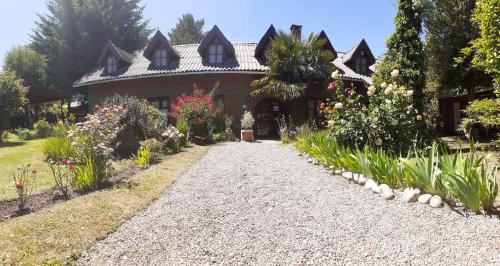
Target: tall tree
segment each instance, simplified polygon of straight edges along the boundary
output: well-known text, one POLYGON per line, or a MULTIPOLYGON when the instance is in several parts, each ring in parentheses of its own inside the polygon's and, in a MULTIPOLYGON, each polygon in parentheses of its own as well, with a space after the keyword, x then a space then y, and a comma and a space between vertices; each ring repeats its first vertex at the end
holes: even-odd
POLYGON ((424 6, 423 0, 398 0, 397 13, 395 19, 395 31, 386 42, 388 49, 379 63, 377 62, 376 71, 373 77, 375 84, 379 84, 389 79, 391 75, 392 70, 397 69, 400 71, 400 82, 414 91, 414 103, 416 108, 420 111, 422 110, 423 91, 425 80, 424 74, 425 68, 423 46, 420 36, 422 32, 422 13, 424 6))
POLYGON ((144 47, 151 32, 148 26, 148 21, 143 18, 143 11, 144 7, 140 6, 140 0, 51 0, 47 2, 48 15, 39 15, 39 21, 36 22, 36 28, 32 34, 33 48, 47 59, 47 80, 50 85, 60 90, 70 90, 74 81, 96 67, 96 62, 107 40, 111 40, 118 46, 128 51, 138 50, 144 47))
POLYGON ((40 88, 44 88, 46 85, 46 63, 44 58, 38 53, 32 49, 28 47, 24 46, 19 46, 11 49, 6 55, 4 61, 3 69, 7 71, 14 71, 18 77, 22 79, 25 86, 35 89, 40 88))
POLYGON ((199 20, 195 20, 193 15, 189 13, 182 15, 182 17, 178 19, 178 21, 174 28, 168 33, 170 41, 173 45, 189 44, 194 43, 200 43, 203 38, 203 28, 205 23, 203 19, 199 20))
POLYGON ((22 112, 22 106, 26 101, 25 96, 27 92, 27 88, 23 86, 23 81, 17 77, 16 72, 6 71, 2 71, 0 74, 0 138, 0 142, 3 142, 4 131, 8 128, 9 122, 10 117, 11 117, 22 112))
POLYGON ((252 86, 256 88, 252 95, 264 94, 265 95, 272 95, 287 100, 291 100, 300 96, 304 93, 308 85, 318 82, 327 82, 333 69, 332 60, 335 58, 331 51, 323 49, 326 40, 318 38, 317 34, 312 34, 304 41, 297 37, 282 32, 280 32, 272 41, 272 48, 265 53, 269 69, 263 78, 252 82, 252 86))
POLYGON ((473 40, 479 36, 479 27, 472 22, 471 16, 476 4, 476 0, 465 1, 445 0, 431 0, 430 5, 424 17, 424 23, 426 30, 426 36, 425 51, 427 68, 426 75, 427 89, 430 91, 444 91, 457 89, 461 89, 471 97, 479 86, 488 86, 491 82, 491 77, 472 65, 473 54, 462 55, 461 49, 468 47, 473 40))

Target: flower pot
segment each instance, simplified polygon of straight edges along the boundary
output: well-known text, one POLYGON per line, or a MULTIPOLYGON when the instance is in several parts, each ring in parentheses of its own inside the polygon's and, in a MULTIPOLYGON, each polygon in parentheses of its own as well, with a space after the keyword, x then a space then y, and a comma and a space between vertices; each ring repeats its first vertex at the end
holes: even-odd
POLYGON ((248 130, 242 129, 241 132, 241 140, 244 141, 250 142, 254 141, 254 134, 252 129, 248 130))

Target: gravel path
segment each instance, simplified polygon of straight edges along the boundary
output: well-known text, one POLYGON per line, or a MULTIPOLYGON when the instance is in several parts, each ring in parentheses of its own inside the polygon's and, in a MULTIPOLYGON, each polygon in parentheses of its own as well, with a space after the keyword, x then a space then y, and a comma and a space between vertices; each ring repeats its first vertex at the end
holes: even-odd
POLYGON ((500 265, 500 219, 475 215, 466 219, 448 208, 434 209, 417 203, 409 204, 403 203, 400 197, 389 202, 355 184, 349 184, 342 178, 330 175, 321 167, 308 164, 304 158, 297 156, 297 152, 270 141, 259 143, 230 143, 215 146, 158 200, 142 213, 122 225, 117 231, 98 243, 77 262, 82 265, 179 265, 220 264, 231 265, 250 264, 254 265, 341 264, 372 264, 421 265, 425 264, 462 265, 500 265))

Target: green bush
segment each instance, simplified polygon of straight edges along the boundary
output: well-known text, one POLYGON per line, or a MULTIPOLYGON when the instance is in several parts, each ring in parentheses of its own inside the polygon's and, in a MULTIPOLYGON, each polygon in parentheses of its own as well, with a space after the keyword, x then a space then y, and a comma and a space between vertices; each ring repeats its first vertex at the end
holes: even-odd
POLYGON ((161 155, 163 151, 163 143, 160 141, 154 138, 150 139, 148 139, 140 142, 140 145, 141 149, 148 149, 151 155, 151 161, 156 161, 161 155))
POLYGON ((0 71, 0 143, 2 140, 3 133, 7 130, 9 126, 9 122, 10 118, 14 116, 22 113, 22 106, 25 104, 26 100, 25 96, 27 92, 28 88, 23 85, 23 80, 18 77, 15 72, 11 71, 0 71))
POLYGON ((51 137, 46 139, 42 143, 42 151, 45 156, 47 160, 58 161, 63 160, 61 159, 76 158, 77 156, 76 151, 72 148, 71 144, 71 140, 66 137, 51 137))
POLYGON ((53 125, 52 130, 52 136, 57 137, 63 137, 67 136, 67 133, 69 129, 69 125, 68 127, 63 121, 59 120, 58 122, 53 125))
POLYGON ((187 135, 189 130, 188 125, 183 119, 180 119, 177 123, 176 127, 178 131, 184 135, 181 139, 180 137, 180 144, 182 147, 186 147, 187 143, 187 135))
POLYGON ((40 120, 34 123, 34 130, 35 130, 38 137, 41 138, 45 138, 51 135, 52 131, 52 129, 50 125, 47 121, 43 120, 40 120))
POLYGON ((220 132, 222 133, 217 133, 213 135, 213 141, 219 142, 232 141, 236 141, 237 138, 236 137, 232 132, 220 132))
POLYGON ((109 173, 106 171, 109 169, 106 164, 106 161, 102 160, 98 160, 92 156, 88 156, 84 158, 82 163, 78 165, 74 168, 75 180, 74 178, 75 187, 79 190, 85 192, 93 191, 99 189, 102 185, 109 173))
POLYGON ((24 140, 32 140, 37 138, 38 136, 37 132, 34 130, 24 129, 20 129, 16 131, 18 132, 17 133, 18 137, 24 140))

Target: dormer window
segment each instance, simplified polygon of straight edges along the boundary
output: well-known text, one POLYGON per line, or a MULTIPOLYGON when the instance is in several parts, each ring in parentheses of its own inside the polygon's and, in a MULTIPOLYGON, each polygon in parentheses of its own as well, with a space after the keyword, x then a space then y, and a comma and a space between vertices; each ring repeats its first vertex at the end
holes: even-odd
POLYGON ((163 48, 159 48, 161 49, 157 49, 154 54, 154 62, 156 67, 162 67, 167 66, 167 49, 163 48))
POLYGON ((212 64, 221 64, 223 61, 223 46, 220 44, 209 45, 209 55, 208 53, 209 59, 209 63, 212 64))
POLYGON ((116 57, 112 55, 107 58, 107 72, 109 73, 113 73, 117 71, 118 65, 116 57))
POLYGON ((368 70, 367 59, 365 55, 364 51, 361 51, 359 56, 356 58, 356 72, 366 74, 364 73, 368 73, 368 70))

